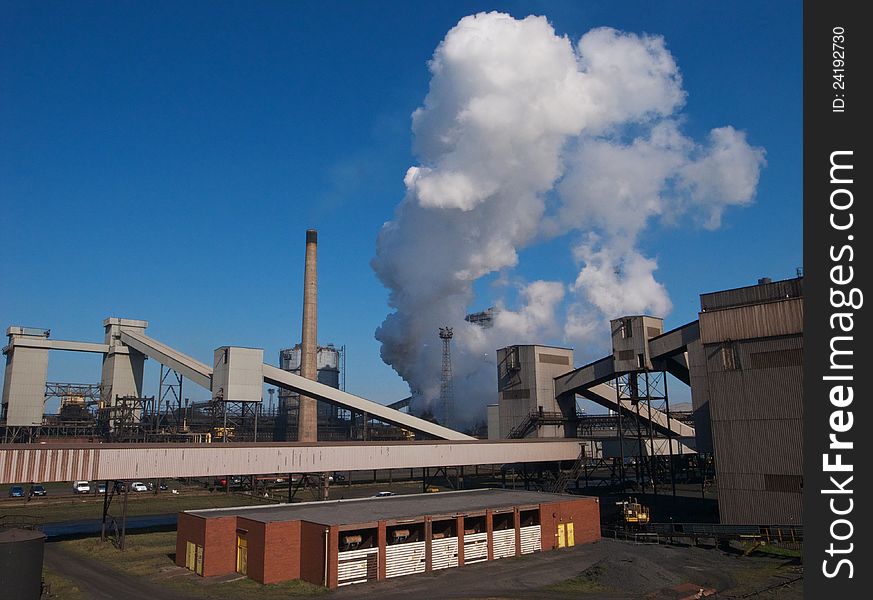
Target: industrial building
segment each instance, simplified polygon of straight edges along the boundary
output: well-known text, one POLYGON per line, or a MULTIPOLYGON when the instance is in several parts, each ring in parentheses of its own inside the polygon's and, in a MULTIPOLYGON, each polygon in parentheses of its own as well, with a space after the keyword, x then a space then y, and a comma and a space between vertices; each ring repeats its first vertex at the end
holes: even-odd
POLYGON ((714 477, 718 490, 720 521, 729 524, 802 524, 802 435, 803 281, 800 277, 776 282, 763 278, 754 286, 702 294, 699 319, 664 333, 662 319, 646 315, 624 316, 611 321, 612 354, 578 368, 572 368, 572 350, 534 345, 512 346, 498 350, 498 404, 488 407, 489 438, 576 437, 583 440, 584 464, 610 468, 610 484, 623 487, 628 479, 643 485, 675 485, 676 473, 694 471, 701 484, 714 477), (693 412, 671 410, 667 386, 668 373, 690 388, 693 412), (575 402, 578 395, 609 409, 606 415, 584 415, 577 413, 575 402))
MULTIPOLYGON (((552 461, 553 476, 547 488, 558 490, 597 471, 611 489, 635 485, 655 492, 678 481, 717 485, 721 522, 732 524, 802 524, 802 365, 803 281, 801 277, 780 281, 760 280, 757 285, 703 294, 698 319, 665 332, 661 318, 647 315, 624 315, 611 320, 611 354, 575 369, 573 349, 518 344, 497 350, 498 404, 488 407, 489 439, 578 440, 582 452, 569 471, 565 449, 556 447, 550 458, 540 454, 538 461, 552 461), (690 390, 692 411, 677 410, 668 393, 668 376, 690 390), (575 406, 579 396, 608 409, 604 415, 579 414, 575 406)), ((9 327, 0 427, 3 441, 36 442, 40 435, 77 435, 81 418, 97 405, 87 440, 111 442, 254 442, 270 421, 258 421, 264 383, 282 390, 285 397, 296 394, 331 407, 331 414, 351 414, 346 439, 370 439, 368 423, 380 421, 387 437, 473 441, 472 437, 397 410, 408 400, 386 406, 337 390, 336 349, 312 350, 313 378, 302 377, 292 371, 304 361, 295 362, 293 351, 280 356, 281 368, 263 363, 262 349, 227 347, 216 348, 212 368, 146 335, 148 322, 112 317, 105 319, 103 343, 55 340, 45 328, 9 327), (45 381, 51 351, 88 352, 103 358, 100 384, 68 384, 45 381), (162 398, 142 398, 143 363, 148 357, 162 364, 162 398), (206 407, 181 407, 182 377, 213 392, 206 407), (164 369, 178 376, 177 406, 164 402, 164 369), (41 413, 48 397, 61 398, 63 413, 49 420, 41 413), (253 437, 238 435, 246 415, 254 415, 253 437), (326 384, 316 381, 319 363, 333 379, 326 384)), ((436 467, 475 463, 443 461, 416 460, 415 466, 436 467)), ((313 473, 325 470, 309 463, 286 470, 313 473)), ((489 311, 469 322, 487 323, 489 311)), ((510 462, 489 459, 480 465, 510 462)))
MULTIPOLYGON (((566 429, 573 421, 562 418, 564 414, 575 414, 575 397, 567 396, 558 399, 554 392, 554 379, 573 368, 573 353, 571 349, 531 345, 517 345, 497 350, 499 411, 497 417, 500 438, 529 437, 520 433, 532 419, 538 419, 538 427, 530 427, 529 435, 533 437, 575 437, 575 432, 566 429)), ((490 421, 496 421, 492 415, 490 421)))
POLYGON ((599 501, 595 498, 510 490, 475 490, 467 491, 282 505, 187 511, 179 514, 175 562, 207 577, 238 572, 264 584, 299 579, 331 588, 352 584, 444 569, 597 541, 600 536, 599 501))
MULTIPOLYGON (((57 340, 51 339, 49 330, 15 327, 7 328, 6 365, 0 426, 3 442, 35 442, 46 429, 42 413, 46 394, 56 394, 59 385, 46 381, 50 351, 74 351, 102 355, 103 367, 97 411, 107 415, 105 422, 109 432, 115 436, 122 424, 127 423, 136 428, 163 423, 187 439, 166 439, 163 430, 153 429, 154 440, 147 436, 125 439, 110 436, 110 441, 202 441, 177 428, 184 427, 181 403, 168 405, 155 399, 142 397, 142 377, 144 360, 151 358, 178 375, 179 387, 183 378, 212 392, 212 400, 206 403, 211 419, 204 430, 212 434, 212 441, 229 439, 232 430, 234 441, 256 441, 238 435, 240 423, 253 424, 256 438, 264 383, 308 398, 338 406, 359 416, 364 423, 374 420, 432 439, 473 439, 466 435, 356 396, 322 383, 264 363, 262 349, 224 346, 213 351, 213 368, 145 334, 149 322, 111 317, 104 320, 105 338, 104 343, 57 340)), ((90 425, 91 437, 95 437, 97 419, 90 425)))
POLYGON ((759 285, 701 295, 700 330, 704 362, 695 366, 706 383, 705 395, 692 387, 695 410, 708 415, 718 486, 720 520, 724 523, 802 523, 803 445, 803 279, 776 281, 762 280, 759 285))

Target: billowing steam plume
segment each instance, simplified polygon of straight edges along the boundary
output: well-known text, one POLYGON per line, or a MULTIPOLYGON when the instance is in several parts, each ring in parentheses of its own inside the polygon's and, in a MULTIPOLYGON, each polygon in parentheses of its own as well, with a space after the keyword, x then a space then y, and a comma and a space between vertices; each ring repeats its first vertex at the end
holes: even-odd
POLYGON ((456 413, 461 420, 482 419, 485 404, 496 400, 495 348, 516 343, 562 343, 576 347, 578 355, 604 350, 603 321, 631 312, 665 316, 672 307, 667 291, 654 277, 658 262, 638 250, 637 238, 652 220, 690 219, 707 228, 718 228, 724 209, 752 202, 765 152, 746 143, 745 134, 729 126, 714 129, 702 144, 683 135, 679 126, 685 95, 679 70, 662 37, 630 34, 607 28, 592 29, 576 44, 557 34, 543 16, 518 19, 495 12, 462 18, 439 45, 429 65, 432 77, 424 105, 413 113, 414 149, 420 164, 409 169, 404 180, 408 192, 379 234, 373 268, 390 293, 391 312, 375 334, 382 343, 382 356, 426 403, 439 398, 440 360, 439 326, 454 326, 453 363, 456 413), (574 282, 536 281, 508 286, 518 294, 512 307, 501 297, 474 303, 473 282, 494 272, 513 282, 521 248, 563 236, 580 269, 574 282), (489 330, 464 322, 465 314, 492 304, 501 308, 489 330))

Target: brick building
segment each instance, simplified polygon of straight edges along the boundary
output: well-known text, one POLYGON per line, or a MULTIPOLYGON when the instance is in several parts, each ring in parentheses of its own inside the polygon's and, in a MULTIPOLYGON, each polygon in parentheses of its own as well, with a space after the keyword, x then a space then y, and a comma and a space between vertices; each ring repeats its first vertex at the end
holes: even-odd
POLYGON ((299 578, 332 588, 350 584, 436 570, 596 541, 600 536, 599 504, 596 498, 512 490, 490 489, 390 497, 190 511, 179 513, 176 562, 206 577, 239 572, 261 583, 274 583, 299 578))

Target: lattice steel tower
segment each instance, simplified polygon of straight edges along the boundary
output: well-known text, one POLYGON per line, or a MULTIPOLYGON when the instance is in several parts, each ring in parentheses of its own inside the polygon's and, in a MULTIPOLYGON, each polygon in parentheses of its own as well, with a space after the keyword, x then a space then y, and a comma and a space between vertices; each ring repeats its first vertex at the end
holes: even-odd
POLYGON ((439 336, 443 343, 442 365, 440 393, 440 401, 443 412, 443 425, 447 427, 451 428, 453 424, 454 412, 453 383, 450 348, 450 343, 453 336, 453 332, 451 327, 441 327, 439 330, 439 336))

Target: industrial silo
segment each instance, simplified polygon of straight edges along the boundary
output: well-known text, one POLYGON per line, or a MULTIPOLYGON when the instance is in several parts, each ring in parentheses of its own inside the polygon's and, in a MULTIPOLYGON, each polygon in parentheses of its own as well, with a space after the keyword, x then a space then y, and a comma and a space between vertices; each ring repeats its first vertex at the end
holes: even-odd
MULTIPOLYGON (((340 389, 340 350, 331 344, 325 346, 318 346, 316 362, 317 368, 317 381, 326 385, 340 389)), ((296 344, 293 348, 283 349, 279 351, 280 368, 296 374, 300 374, 301 350, 300 345, 296 344)))
MULTIPOLYGON (((332 343, 325 346, 318 346, 316 355, 317 381, 321 383, 337 389, 341 389, 342 354, 343 349, 335 347, 332 343)), ((319 427, 327 437, 332 438, 339 435, 338 430, 347 427, 347 422, 343 421, 337 407, 320 401, 317 404, 317 411, 319 427)), ((297 344, 292 348, 280 349, 279 354, 279 368, 300 375, 301 355, 301 345, 297 344)), ((297 412, 297 393, 280 389, 279 394, 280 411, 288 411, 285 419, 289 426, 293 426, 296 422, 297 412)), ((286 438, 279 434, 275 439, 282 441, 286 438)), ((287 427, 282 423, 279 428, 287 427)))
POLYGON ((12 528, 0 529, 0 582, 3 582, 3 597, 19 600, 39 600, 41 593, 44 541, 46 536, 40 531, 12 528))

